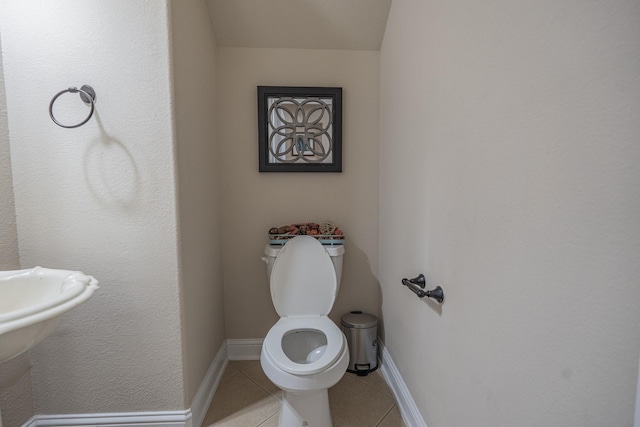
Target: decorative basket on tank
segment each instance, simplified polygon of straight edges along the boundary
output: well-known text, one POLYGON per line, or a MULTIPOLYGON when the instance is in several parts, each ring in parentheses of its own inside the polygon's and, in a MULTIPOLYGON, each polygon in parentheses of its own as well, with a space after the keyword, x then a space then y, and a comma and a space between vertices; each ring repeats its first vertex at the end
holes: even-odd
POLYGON ((319 240, 323 245, 332 246, 343 245, 345 240, 344 233, 338 227, 331 223, 327 222, 320 224, 312 222, 306 223, 299 223, 278 227, 271 228, 268 233, 269 240, 269 244, 274 245, 283 245, 292 238, 301 235, 305 235, 313 237, 319 240))

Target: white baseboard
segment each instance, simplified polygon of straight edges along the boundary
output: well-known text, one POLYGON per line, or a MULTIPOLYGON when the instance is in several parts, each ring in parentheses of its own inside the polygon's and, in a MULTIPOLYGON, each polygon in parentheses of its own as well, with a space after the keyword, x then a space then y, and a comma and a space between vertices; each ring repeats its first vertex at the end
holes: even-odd
POLYGON ((382 341, 378 337, 378 341, 382 350, 381 355, 382 361, 380 370, 385 380, 392 391, 395 397, 404 422, 407 427, 428 427, 423 418, 394 362, 382 341))
POLYGON ((124 413, 69 414, 59 415, 35 415, 21 427, 141 427, 200 427, 205 416, 209 405, 220 382, 225 368, 228 362, 227 355, 227 343, 223 342, 218 352, 214 358, 194 398, 191 409, 179 411, 136 412, 124 413))
POLYGON ((169 411, 126 413, 75 414, 55 415, 37 415, 31 418, 23 427, 93 427, 97 426, 130 427, 137 427, 141 426, 150 427, 190 427, 192 415, 190 409, 183 411, 169 411))
POLYGON ((211 402, 221 380, 225 369, 228 363, 227 352, 227 344, 225 340, 220 347, 197 391, 191 406, 192 418, 192 426, 184 426, 187 427, 200 427, 204 419, 207 410, 211 402))
POLYGON ((263 342, 263 339, 226 339, 227 347, 227 356, 229 360, 259 360, 263 342))
MULTIPOLYGON (((263 339, 228 339, 221 346, 210 366, 194 398, 191 409, 180 411, 138 412, 124 413, 71 414, 61 415, 37 415, 28 420, 22 427, 158 427, 200 427, 210 403, 220 382, 225 368, 229 360, 259 360, 263 339)), ((385 380, 394 394, 403 419, 407 427, 427 427, 427 426, 389 353, 379 338, 382 359, 380 370, 385 380)))

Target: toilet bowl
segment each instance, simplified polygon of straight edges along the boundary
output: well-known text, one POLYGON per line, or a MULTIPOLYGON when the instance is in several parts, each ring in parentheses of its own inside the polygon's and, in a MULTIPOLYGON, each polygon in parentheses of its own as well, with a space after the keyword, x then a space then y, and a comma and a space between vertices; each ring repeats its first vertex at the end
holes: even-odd
MULTIPOLYGON (((270 330, 264 340, 260 358, 262 368, 269 379, 284 391, 278 427, 310 426, 315 427, 328 427, 332 426, 328 397, 328 388, 336 384, 345 373, 349 360, 348 346, 344 335, 328 316, 337 295, 339 276, 329 253, 316 239, 308 236, 297 236, 286 243, 276 256, 269 277, 272 299, 280 319, 270 330)), ((335 256, 342 257, 344 250, 335 256)))

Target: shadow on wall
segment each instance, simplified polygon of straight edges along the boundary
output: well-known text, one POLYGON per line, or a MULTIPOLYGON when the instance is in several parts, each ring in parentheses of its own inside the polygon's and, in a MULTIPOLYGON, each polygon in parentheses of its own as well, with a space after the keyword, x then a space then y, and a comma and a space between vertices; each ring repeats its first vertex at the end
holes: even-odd
POLYGON ((140 203, 142 190, 141 175, 133 156, 127 147, 118 139, 106 132, 97 110, 94 115, 100 131, 100 136, 92 140, 87 146, 84 157, 84 174, 88 189, 94 197, 103 207, 120 210, 126 212, 130 212, 136 209, 140 203))
MULTIPOLYGON (((426 305, 432 310, 440 317, 442 316, 442 304, 437 302, 435 299, 425 296, 421 298, 410 289, 403 284, 401 279, 398 279, 398 283, 402 285, 400 288, 403 292, 407 292, 410 296, 421 300, 422 303, 426 305)), ((428 273, 425 277, 425 284, 424 291, 431 291, 435 289, 438 284, 433 282, 429 280, 428 273)), ((403 279, 411 279, 416 278, 420 274, 425 274, 421 272, 419 273, 413 274, 408 277, 404 277, 403 279)), ((446 301, 446 294, 443 302, 446 301)))
MULTIPOLYGON (((415 298, 420 299, 422 304, 426 305, 428 309, 432 310, 440 317, 442 316, 443 308, 441 304, 430 298, 426 297, 420 298, 404 285, 402 283, 402 278, 412 278, 418 276, 419 272, 404 277, 398 277, 397 280, 389 284, 391 288, 391 292, 402 294, 406 294, 406 298, 415 298)), ((384 318, 382 309, 383 303, 383 298, 380 284, 376 280, 379 302, 377 315, 379 320, 378 327, 378 336, 384 344, 385 342, 384 318)), ((438 284, 434 284, 427 276, 425 290, 430 290, 435 288, 438 284)))
POLYGON ((378 336, 384 340, 384 331, 381 307, 382 295, 380 284, 378 280, 371 270, 369 259, 364 251, 347 240, 345 244, 345 253, 342 280, 340 290, 333 308, 329 316, 340 328, 342 316, 352 311, 357 310, 372 314, 378 317, 379 321, 378 326, 378 336))

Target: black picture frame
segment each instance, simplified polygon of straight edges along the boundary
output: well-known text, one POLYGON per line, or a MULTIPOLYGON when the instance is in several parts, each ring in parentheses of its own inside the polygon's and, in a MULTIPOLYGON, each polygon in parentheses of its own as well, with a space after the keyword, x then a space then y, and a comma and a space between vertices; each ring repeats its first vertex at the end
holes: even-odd
MULTIPOLYGON (((257 86, 258 102, 258 128, 259 172, 342 172, 342 87, 295 87, 273 86, 257 86), (269 116, 270 102, 290 102, 298 108, 302 105, 317 105, 320 99, 329 113, 330 108, 331 119, 325 124, 318 119, 315 123, 319 123, 324 127, 320 128, 311 121, 301 123, 301 117, 288 114, 292 121, 278 127, 282 133, 275 132, 276 124, 270 123, 269 116), (295 149, 292 144, 300 140, 297 133, 301 131, 315 139, 309 139, 298 157, 299 149, 295 149), (269 145, 276 138, 291 141, 283 141, 279 146, 284 146, 283 152, 274 153, 269 145), (324 155, 310 155, 308 150, 318 146, 326 151, 324 155), (291 157, 298 155, 297 159, 281 159, 277 157, 283 155, 291 157), (322 142, 315 138, 322 138, 322 142), (317 159, 322 159, 320 163, 317 159)), ((317 107, 311 111, 317 111, 321 108, 317 107)), ((303 114, 304 119, 311 118, 303 114)), ((323 109, 319 114, 325 114, 323 109)))

